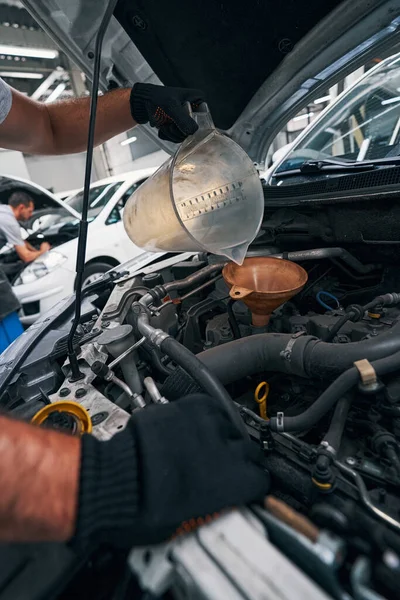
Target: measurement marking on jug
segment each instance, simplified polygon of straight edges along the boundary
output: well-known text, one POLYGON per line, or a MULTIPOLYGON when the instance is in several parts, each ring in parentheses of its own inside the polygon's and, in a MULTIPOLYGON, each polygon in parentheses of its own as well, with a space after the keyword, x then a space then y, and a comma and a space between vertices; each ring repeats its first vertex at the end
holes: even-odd
POLYGON ((246 198, 242 191, 243 181, 237 181, 226 186, 208 191, 202 195, 197 196, 177 203, 177 208, 182 221, 186 221, 217 210, 221 210, 225 207, 236 204, 240 202, 244 202, 246 198))

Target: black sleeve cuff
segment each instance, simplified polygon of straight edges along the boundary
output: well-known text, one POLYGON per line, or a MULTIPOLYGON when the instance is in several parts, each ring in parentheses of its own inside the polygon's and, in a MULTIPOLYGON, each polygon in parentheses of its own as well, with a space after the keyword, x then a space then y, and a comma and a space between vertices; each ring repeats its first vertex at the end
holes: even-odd
POLYGON ((81 548, 100 543, 108 543, 122 547, 132 543, 132 526, 139 509, 139 493, 137 455, 134 436, 129 422, 126 429, 108 441, 102 442, 90 435, 83 435, 82 440, 82 447, 76 531, 72 543, 81 548))
POLYGON ((146 84, 136 83, 133 87, 131 91, 130 98, 130 102, 131 114, 134 121, 139 124, 144 124, 149 121, 149 117, 148 112, 146 109, 145 102, 148 100, 146 90, 146 84))

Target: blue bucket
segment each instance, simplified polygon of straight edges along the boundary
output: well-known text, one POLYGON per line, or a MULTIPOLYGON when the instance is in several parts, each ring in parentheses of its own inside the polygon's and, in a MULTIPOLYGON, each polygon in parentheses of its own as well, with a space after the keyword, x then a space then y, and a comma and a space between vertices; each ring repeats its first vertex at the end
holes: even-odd
POLYGON ((3 319, 0 323, 0 354, 18 337, 23 333, 24 329, 20 322, 17 312, 13 312, 3 319))

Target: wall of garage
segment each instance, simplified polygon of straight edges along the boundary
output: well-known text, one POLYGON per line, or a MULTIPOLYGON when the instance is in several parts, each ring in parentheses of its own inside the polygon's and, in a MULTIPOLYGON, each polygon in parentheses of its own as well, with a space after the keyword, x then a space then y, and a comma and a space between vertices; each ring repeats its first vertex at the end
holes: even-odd
POLYGON ((19 152, 2 150, 0 153, 0 164, 1 174, 24 178, 25 179, 30 179, 30 175, 23 155, 19 152))
MULTIPOLYGON (((25 162, 31 180, 46 188, 56 192, 61 192, 82 187, 83 183, 85 167, 85 154, 77 154, 66 157, 52 156, 47 157, 31 156, 25 156, 25 162)), ((92 180, 99 179, 94 168, 92 180)))

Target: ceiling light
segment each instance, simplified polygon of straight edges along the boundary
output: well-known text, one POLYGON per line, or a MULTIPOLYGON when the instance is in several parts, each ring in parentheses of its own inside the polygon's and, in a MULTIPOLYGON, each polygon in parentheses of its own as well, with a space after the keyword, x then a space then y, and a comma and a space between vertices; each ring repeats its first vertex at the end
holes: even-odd
POLYGON ((400 101, 400 96, 396 97, 394 97, 389 99, 383 100, 381 103, 381 105, 385 105, 393 103, 398 102, 400 101))
POLYGON ((331 99, 330 95, 326 95, 326 96, 321 97, 313 101, 315 102, 312 103, 317 104, 323 103, 325 102, 329 102, 331 99))
POLYGON ((54 84, 58 79, 61 79, 63 74, 65 73, 63 69, 57 68, 41 83, 31 96, 33 100, 40 100, 42 95, 44 95, 54 84))
POLYGON ((130 137, 124 140, 120 143, 122 147, 123 146, 124 146, 132 143, 137 141, 137 137, 133 136, 134 137, 130 137))
POLYGON ((58 57, 58 51, 50 49, 28 47, 5 45, 0 43, 0 53, 7 54, 5 55, 19 56, 48 59, 54 59, 58 57))
POLYGON ((15 72, 9 71, 1 71, 0 73, 0 77, 7 78, 31 79, 40 80, 38 79, 43 79, 43 74, 39 73, 30 72, 16 71, 15 72))
POLYGON ((292 119, 294 121, 299 121, 314 116, 314 112, 308 112, 310 113, 302 114, 297 116, 292 119))
POLYGON ((51 93, 47 99, 46 99, 45 103, 48 103, 52 102, 58 98, 66 88, 66 83, 60 83, 51 93))

